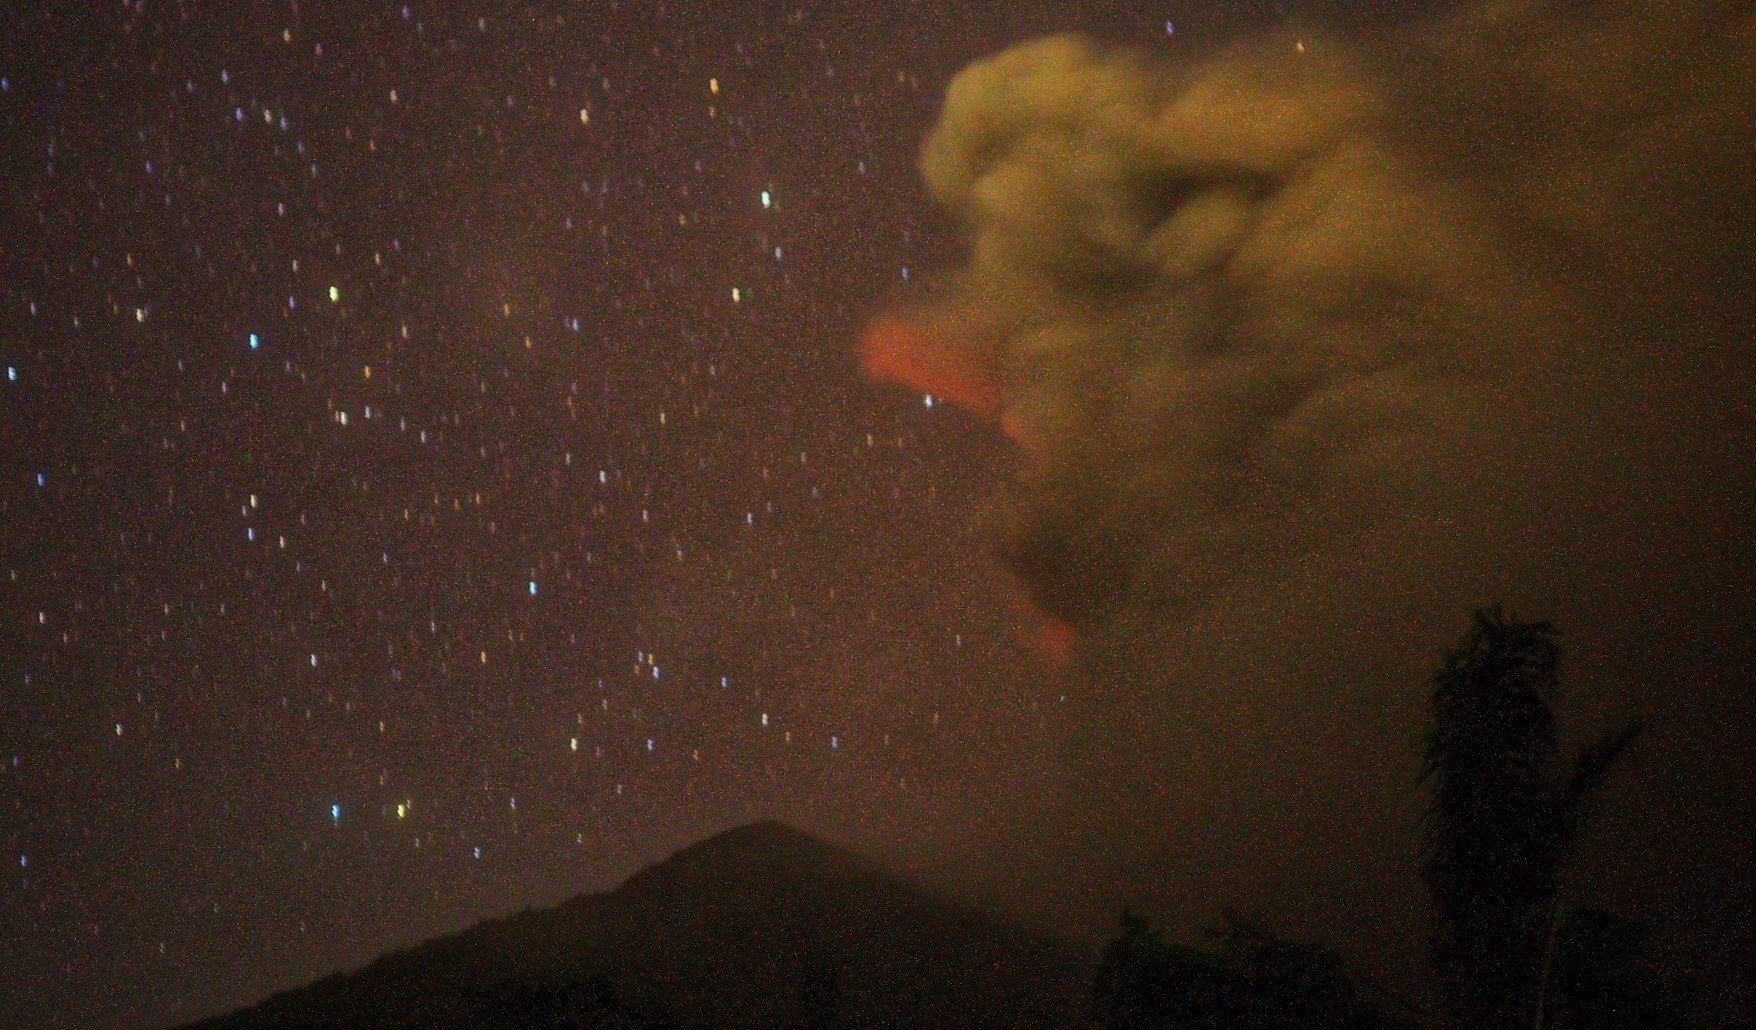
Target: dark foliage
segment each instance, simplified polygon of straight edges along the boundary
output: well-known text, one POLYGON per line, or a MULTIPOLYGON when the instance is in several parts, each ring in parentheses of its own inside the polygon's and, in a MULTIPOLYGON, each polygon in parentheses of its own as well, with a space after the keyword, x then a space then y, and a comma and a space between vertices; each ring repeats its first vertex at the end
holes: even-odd
POLYGON ((1095 1020, 1105 1030, 1292 1030, 1375 1030, 1399 1025, 1362 999, 1335 953, 1324 947, 1286 942, 1231 919, 1217 934, 1217 948, 1196 948, 1171 945, 1142 918, 1124 910, 1121 936, 1105 948, 1096 979, 1095 1020))
POLYGON ((1631 725, 1579 751, 1571 775, 1561 775, 1552 702, 1556 694, 1559 652, 1550 623, 1511 621, 1497 607, 1476 612, 1475 626, 1432 679, 1433 729, 1429 735, 1423 777, 1431 789, 1422 873, 1434 899, 1437 921, 1430 954, 1456 1021, 1465 1027, 1510 1028, 1532 1025, 1544 986, 1560 867, 1610 766, 1639 732, 1631 725))
POLYGON ((649 1003, 639 1004, 625 1000, 616 992, 606 977, 600 975, 583 981, 544 983, 505 982, 478 993, 479 1007, 470 1026, 484 1030, 499 1028, 526 1030, 671 1030, 675 1024, 661 1006, 649 1003))
POLYGON ((1687 986, 1666 979, 1653 969, 1650 959, 1650 929, 1595 907, 1570 910, 1560 928, 1556 943, 1553 971, 1546 995, 1546 1026, 1558 1030, 1675 1030, 1692 1026, 1692 993, 1687 986))
POLYGON ((832 960, 821 954, 813 953, 808 955, 800 971, 799 1001, 800 1015, 799 1030, 833 1030, 843 1025, 840 1008, 838 968, 832 960))

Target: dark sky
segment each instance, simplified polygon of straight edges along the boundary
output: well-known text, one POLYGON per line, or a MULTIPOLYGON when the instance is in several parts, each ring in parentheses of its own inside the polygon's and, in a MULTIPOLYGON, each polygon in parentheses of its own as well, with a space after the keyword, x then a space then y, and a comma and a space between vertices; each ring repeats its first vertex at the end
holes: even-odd
MULTIPOLYGON (((1049 668, 1031 651, 1021 589, 994 550, 994 496, 1021 459, 1002 436, 937 397, 862 381, 854 348, 867 319, 923 301, 958 256, 959 233, 928 196, 916 162, 953 74, 971 60, 1044 33, 1075 28, 1173 59, 1285 21, 1285 4, 725 4, 135 3, 9 3, 0 24, 0 819, 0 1024, 145 1026, 206 1015, 484 917, 601 888, 690 840, 746 819, 775 815, 961 884, 1087 782, 1057 771, 1070 733, 1083 766, 1153 764, 1149 745, 1121 743, 1080 673, 1049 668)), ((1092 683, 1118 679, 1113 612, 1067 611, 1094 646, 1092 683)), ((1352 6, 1354 28, 1406 20, 1414 9, 1352 6)), ((990 889, 1028 909, 1040 870, 990 889)), ((1462 628, 1465 609, 1421 638, 1434 655, 1462 628)))

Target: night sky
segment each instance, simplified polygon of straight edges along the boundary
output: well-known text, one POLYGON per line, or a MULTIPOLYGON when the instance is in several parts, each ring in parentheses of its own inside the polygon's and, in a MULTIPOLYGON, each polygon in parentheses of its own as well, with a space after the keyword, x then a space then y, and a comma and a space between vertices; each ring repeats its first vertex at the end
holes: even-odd
MULTIPOLYGON (((1057 772, 1066 739, 1089 740, 1078 677, 1042 653, 1042 619, 994 544, 995 494, 1022 459, 1001 433, 942 397, 861 377, 857 344, 871 318, 926 302, 961 253, 956 222, 929 199, 917 161, 952 76, 970 61, 1043 33, 1074 29, 1171 57, 1286 22, 1282 4, 868 4, 254 3, 8 3, 0 33, 0 870, 0 1024, 144 1026, 206 1015, 485 917, 598 889, 710 831, 772 815, 958 883, 1071 790, 1057 772)), ((1448 647, 1468 608, 1427 628, 1424 655, 1448 647)), ((1101 615, 1048 606, 1102 647, 1101 615)), ((1356 29, 1406 20, 1414 7, 1351 12, 1356 29)), ((1091 763, 1144 760, 1105 745, 1091 763)))

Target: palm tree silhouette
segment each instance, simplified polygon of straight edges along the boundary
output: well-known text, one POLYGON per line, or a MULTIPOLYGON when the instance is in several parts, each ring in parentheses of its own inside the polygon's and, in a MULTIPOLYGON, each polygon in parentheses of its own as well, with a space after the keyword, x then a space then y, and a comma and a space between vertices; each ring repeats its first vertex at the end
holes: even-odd
POLYGON ((1497 606, 1475 612, 1473 627, 1431 680, 1434 724, 1428 736, 1422 776, 1432 793, 1426 819, 1422 874, 1435 902, 1437 924, 1429 952, 1456 1023, 1476 1030, 1542 1027, 1549 967, 1560 917, 1557 878, 1610 767, 1641 731, 1632 723, 1579 750, 1568 774, 1561 773, 1552 702, 1557 692, 1559 651, 1551 623, 1513 621, 1497 606))

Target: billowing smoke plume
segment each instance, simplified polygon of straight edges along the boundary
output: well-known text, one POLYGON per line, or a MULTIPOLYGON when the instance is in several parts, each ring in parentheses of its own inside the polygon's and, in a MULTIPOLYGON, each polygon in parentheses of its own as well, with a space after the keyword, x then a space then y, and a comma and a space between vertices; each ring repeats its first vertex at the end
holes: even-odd
POLYGON ((1004 549, 1043 610, 1079 631, 1088 699, 1073 753, 1088 806, 1061 837, 1100 861, 1091 919, 1130 899, 1177 912, 1228 900, 1409 941, 1422 679, 1477 605, 1498 599, 1567 628, 1584 721, 1612 712, 1656 719, 1655 763, 1680 782, 1688 738, 1748 710, 1733 679, 1750 666, 1747 640, 1721 604, 1748 612, 1748 493, 1734 457, 1749 445, 1749 172, 1752 18, 1742 5, 1638 0, 1613 4, 1498 3, 1397 39, 1360 44, 1293 30, 1190 64, 1057 36, 1016 47, 958 74, 921 162, 930 190, 966 227, 970 256, 932 305, 875 324, 864 345, 867 370, 957 399, 1017 441, 1023 467, 1005 503, 1004 549))

